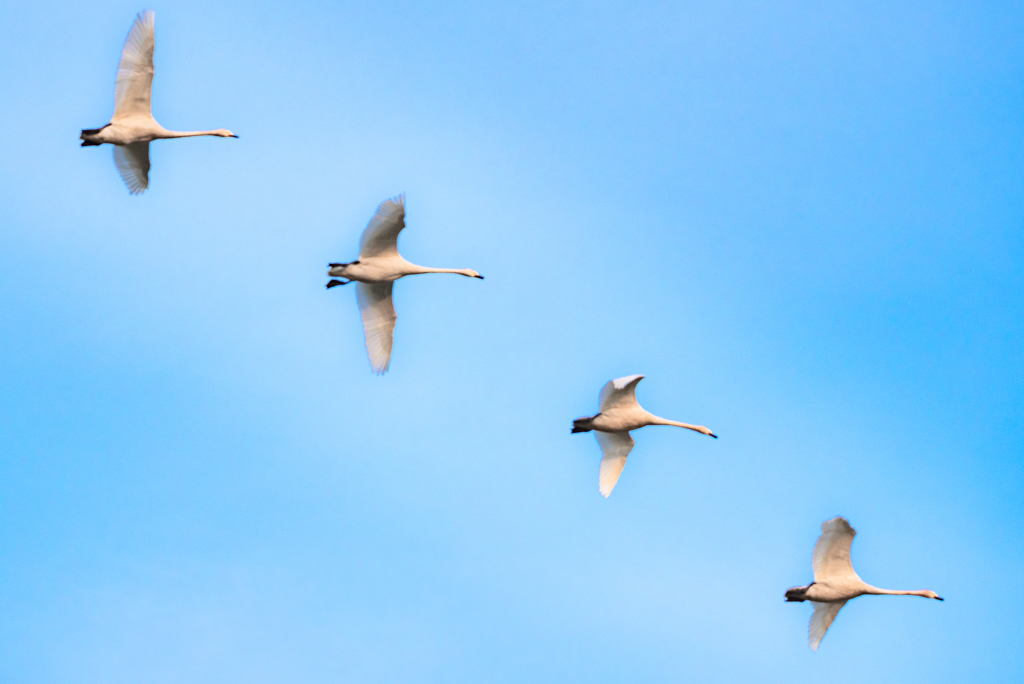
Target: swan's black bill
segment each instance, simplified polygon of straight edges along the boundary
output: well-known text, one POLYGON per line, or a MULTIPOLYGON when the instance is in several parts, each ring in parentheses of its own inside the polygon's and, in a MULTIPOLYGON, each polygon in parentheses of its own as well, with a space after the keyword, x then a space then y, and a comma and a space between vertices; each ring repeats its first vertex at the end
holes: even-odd
POLYGON ((329 289, 333 287, 345 285, 352 281, 343 281, 332 279, 326 284, 326 288, 329 289))

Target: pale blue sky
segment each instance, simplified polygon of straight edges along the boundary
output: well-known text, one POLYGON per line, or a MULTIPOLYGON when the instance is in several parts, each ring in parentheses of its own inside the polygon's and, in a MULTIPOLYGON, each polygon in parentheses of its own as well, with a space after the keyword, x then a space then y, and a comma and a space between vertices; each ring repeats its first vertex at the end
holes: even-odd
POLYGON ((642 682, 1001 682, 1024 678, 1019 632, 1024 574, 1024 378, 1024 4, 935 2, 473 3, 158 2, 154 115, 169 129, 231 128, 240 138, 153 142, 150 190, 131 198, 115 171, 109 147, 79 149, 78 131, 110 119, 117 57, 139 4, 95 2, 17 2, 0 5, 0 89, 4 94, 0 199, 0 680, 31 683, 642 682), (406 191, 409 223, 400 247, 412 262, 480 270, 485 282, 435 275, 397 283, 398 328, 390 373, 370 374, 352 288, 324 291, 326 263, 356 257, 359 235, 378 202, 406 191), (822 521, 839 513, 859 530, 853 562, 868 583, 936 590, 947 602, 867 597, 847 605, 815 655, 805 645, 810 606, 783 603, 784 589, 811 581, 810 553, 822 521), (599 449, 592 435, 570 435, 571 419, 593 412, 605 380, 643 373, 638 398, 653 413, 713 427, 721 440, 663 427, 645 429, 609 500, 597 494, 599 449))

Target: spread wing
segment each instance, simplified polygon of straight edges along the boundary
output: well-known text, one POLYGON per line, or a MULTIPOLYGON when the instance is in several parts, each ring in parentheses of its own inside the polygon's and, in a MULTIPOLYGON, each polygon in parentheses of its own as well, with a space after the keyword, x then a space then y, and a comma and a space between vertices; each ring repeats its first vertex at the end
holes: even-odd
POLYGON ((372 369, 375 373, 382 374, 388 370, 393 344, 393 334, 397 318, 392 299, 393 282, 389 282, 372 284, 357 282, 357 299, 362 316, 366 345, 372 369))
POLYGON ((382 202, 368 224, 360 239, 360 258, 378 256, 392 253, 397 254, 397 242, 399 234, 405 226, 404 194, 382 202))
POLYGON ((809 644, 812 649, 817 651, 820 642, 837 615, 847 601, 833 602, 811 602, 814 609, 809 626, 809 644))
POLYGON ((126 145, 113 145, 113 156, 115 164, 122 179, 132 195, 141 194, 148 186, 148 173, 150 168, 149 147, 149 142, 142 142, 126 145))
POLYGON ((846 578, 859 578, 853 569, 850 555, 851 545, 856 533, 845 518, 837 517, 822 523, 822 533, 813 549, 812 566, 816 582, 826 582, 831 579, 846 578))
POLYGON ((595 430, 594 433, 603 453, 600 469, 599 484, 600 493, 607 498, 615 486, 624 467, 628 455, 636 443, 628 432, 620 433, 609 433, 595 430))
POLYGON ((128 36, 122 54, 118 70, 115 92, 115 109, 112 121, 136 115, 151 116, 151 91, 154 72, 153 57, 155 42, 155 14, 151 9, 138 14, 128 36))
POLYGON ((599 408, 601 412, 628 404, 638 404, 635 395, 635 390, 639 381, 643 379, 644 375, 634 375, 612 380, 605 384, 599 395, 599 408))

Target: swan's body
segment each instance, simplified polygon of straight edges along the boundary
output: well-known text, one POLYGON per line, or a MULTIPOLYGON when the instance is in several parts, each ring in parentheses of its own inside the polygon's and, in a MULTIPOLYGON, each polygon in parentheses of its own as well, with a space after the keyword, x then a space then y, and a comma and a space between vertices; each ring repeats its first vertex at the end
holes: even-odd
POLYGON ((482 275, 470 269, 429 268, 413 264, 398 254, 397 243, 398 237, 405 225, 404 195, 382 202, 361 236, 359 258, 354 262, 329 264, 328 275, 346 280, 329 280, 327 289, 357 281, 357 299, 362 315, 367 350, 373 371, 381 375, 388 370, 393 343, 393 334, 397 316, 393 305, 392 292, 394 281, 406 276, 430 273, 450 273, 481 279, 482 275))
POLYGON ((785 594, 786 601, 798 602, 809 601, 815 606, 809 627, 809 646, 816 651, 821 640, 839 612, 848 600, 864 595, 910 595, 939 600, 944 600, 931 590, 890 590, 877 588, 864 582, 853 570, 850 553, 851 545, 856 533, 845 518, 837 517, 822 523, 822 533, 815 546, 812 559, 814 582, 806 586, 789 588, 785 594))
POLYGON ((630 452, 636 443, 628 432, 649 425, 669 425, 688 429, 717 438, 707 427, 683 423, 662 418, 648 412, 640 406, 635 396, 636 386, 644 376, 634 375, 608 381, 599 394, 599 414, 574 420, 572 433, 594 431, 603 453, 599 479, 599 491, 607 498, 617 482, 630 452))
POLYGON ((151 91, 154 72, 153 55, 155 44, 155 15, 150 9, 137 16, 126 41, 119 66, 115 92, 115 111, 110 123, 98 129, 84 129, 81 134, 82 146, 96 146, 106 143, 114 145, 114 160, 120 174, 132 194, 139 194, 148 187, 149 157, 149 144, 152 140, 203 136, 238 137, 226 129, 180 132, 166 129, 153 118, 151 111, 151 91))

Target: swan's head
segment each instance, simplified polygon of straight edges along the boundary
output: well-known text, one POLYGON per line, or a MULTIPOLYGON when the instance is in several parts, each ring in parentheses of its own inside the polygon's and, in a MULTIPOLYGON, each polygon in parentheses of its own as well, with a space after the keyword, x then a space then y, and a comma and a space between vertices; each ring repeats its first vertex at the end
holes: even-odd
POLYGON ((939 596, 934 592, 929 590, 925 590, 922 592, 922 596, 932 599, 943 601, 944 599, 939 596))
POLYGON ((238 136, 234 134, 230 131, 226 129, 219 129, 214 131, 214 135, 221 137, 225 137, 238 138, 238 136))
POLYGON ((480 279, 484 279, 484 277, 477 272, 471 269, 466 269, 465 273, 467 276, 476 278, 480 279))

